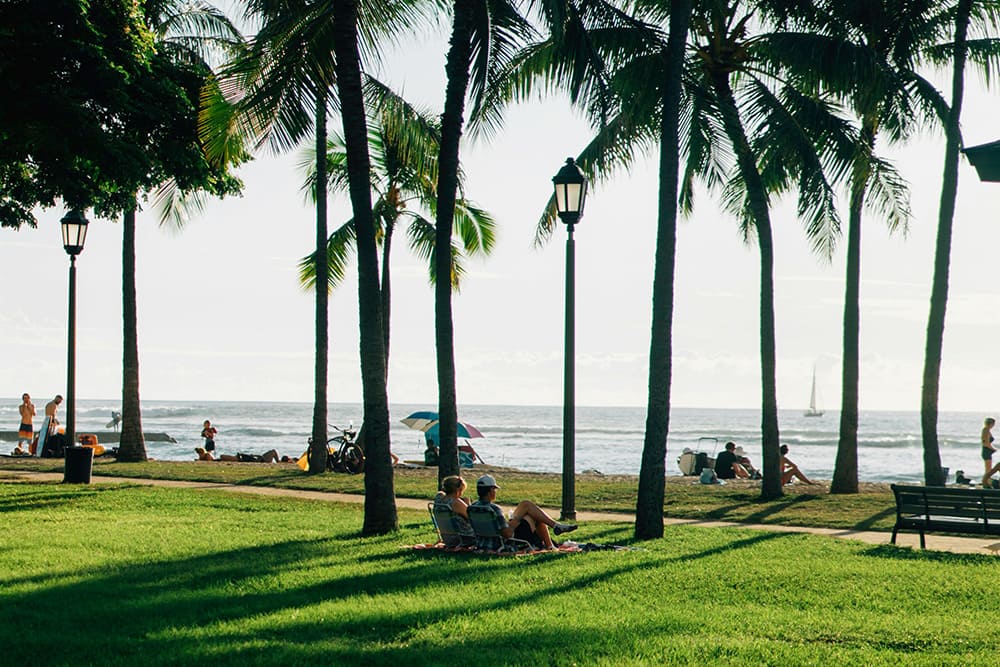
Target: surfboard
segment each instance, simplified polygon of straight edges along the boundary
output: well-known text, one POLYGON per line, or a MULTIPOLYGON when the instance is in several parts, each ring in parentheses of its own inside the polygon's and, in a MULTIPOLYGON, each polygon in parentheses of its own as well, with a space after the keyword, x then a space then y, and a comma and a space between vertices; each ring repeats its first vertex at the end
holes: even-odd
POLYGON ((45 443, 48 437, 51 417, 45 417, 38 435, 36 448, 33 454, 37 457, 41 457, 42 452, 44 449, 45 443))

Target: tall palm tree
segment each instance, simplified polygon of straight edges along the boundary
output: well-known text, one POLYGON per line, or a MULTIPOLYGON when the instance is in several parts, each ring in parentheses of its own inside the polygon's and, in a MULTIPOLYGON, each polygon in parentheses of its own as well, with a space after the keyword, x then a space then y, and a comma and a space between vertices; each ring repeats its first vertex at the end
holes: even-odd
POLYGON ((654 265, 651 335, 649 361, 647 412, 636 506, 635 535, 637 539, 654 539, 663 536, 663 511, 665 496, 665 462, 669 420, 672 371, 672 336, 676 240, 679 194, 680 125, 684 55, 688 35, 692 0, 672 0, 670 4, 669 37, 663 54, 665 62, 662 87, 657 238, 654 265))
MULTIPOLYGON (((397 225, 404 222, 411 251, 428 260, 432 259, 435 240, 434 222, 424 215, 436 212, 437 156, 440 134, 439 123, 429 112, 414 107, 376 81, 369 79, 365 88, 380 106, 369 127, 369 151, 372 162, 371 187, 375 200, 373 211, 377 243, 381 244, 381 300, 384 329, 383 339, 388 369, 390 336, 391 288, 390 259, 393 239, 397 225)), ((451 285, 457 292, 464 271, 462 257, 490 254, 495 242, 495 222, 488 213, 462 196, 456 201, 455 224, 461 246, 453 242, 451 285)), ((330 234, 327 250, 330 289, 335 288, 343 278, 355 245, 353 218, 330 234)), ((329 187, 332 192, 347 192, 349 183, 345 145, 341 137, 334 132, 327 145, 329 187)), ((303 285, 313 287, 316 281, 315 259, 311 255, 300 262, 300 279, 303 285)), ((309 150, 303 154, 302 166, 305 170, 308 190, 312 193, 315 187, 314 154, 309 150)), ((428 267, 431 283, 435 282, 434 263, 428 267)), ((460 190, 464 178, 460 172, 460 190)))
MULTIPOLYGON (((358 255, 359 320, 364 413, 363 417, 366 431, 365 515, 362 532, 367 535, 381 534, 396 530, 398 526, 390 453, 388 400, 386 389, 385 356, 379 292, 378 260, 370 188, 370 162, 368 152, 368 136, 358 46, 358 0, 333 0, 332 27, 336 57, 336 76, 344 133, 348 177, 358 255)), ((321 281, 318 274, 317 291, 326 291, 326 281, 321 281)), ((320 151, 319 159, 325 157, 325 151, 320 151)), ((324 182, 318 181, 317 191, 324 182)))
MULTIPOLYGON (((203 134, 214 155, 224 155, 232 135, 255 137, 258 149, 267 144, 273 151, 284 151, 296 147, 311 134, 314 141, 317 183, 327 183, 325 153, 328 114, 338 103, 333 84, 335 80, 335 40, 331 19, 334 9, 333 0, 247 0, 245 7, 247 20, 261 25, 245 55, 230 64, 221 75, 220 94, 214 97, 202 118, 203 134)), ((315 295, 315 358, 313 411, 309 471, 318 474, 326 469, 329 330, 327 289, 317 287, 315 295)), ((419 0, 395 0, 388 2, 372 0, 366 3, 360 30, 365 39, 362 47, 370 60, 378 61, 378 43, 410 29, 424 8, 419 0)), ((328 239, 326 186, 316 188, 316 218, 315 251, 318 285, 328 285, 326 253, 328 239)))
POLYGON ((952 81, 950 108, 945 125, 945 160, 940 199, 934 267, 926 341, 921 404, 921 420, 925 484, 942 486, 946 481, 941 469, 937 427, 940 372, 948 291, 951 242, 958 183, 958 165, 961 142, 960 124, 964 93, 964 79, 966 64, 970 59, 985 75, 984 80, 991 81, 1000 58, 1000 41, 996 37, 1000 22, 1000 3, 989 0, 959 0, 955 2, 943 2, 942 18, 951 18, 952 40, 927 50, 926 57, 935 64, 951 63, 952 81), (968 37, 971 29, 975 38, 968 37))
MULTIPOLYGON (((211 72, 210 62, 235 51, 242 43, 242 36, 225 15, 213 6, 200 0, 158 0, 145 3, 146 20, 158 42, 159 56, 176 63, 190 66, 206 75, 211 72)), ((122 426, 117 459, 124 461, 146 461, 146 453, 141 419, 135 273, 135 241, 136 203, 123 214, 122 274, 123 334, 122 426)), ((198 183, 195 170, 169 179, 162 185, 166 192, 173 193, 206 187, 221 195, 238 187, 225 174, 226 169, 244 157, 238 150, 229 155, 231 159, 221 164, 221 173, 206 176, 198 183)), ((198 95, 193 95, 192 103, 197 103, 198 95)), ((190 118, 193 128, 195 118, 190 118)))
POLYGON ((906 184, 893 167, 874 153, 879 136, 895 144, 908 138, 917 126, 944 112, 946 105, 934 87, 916 71, 921 50, 934 42, 938 30, 928 11, 935 1, 913 2, 906 0, 825 0, 821 2, 802 2, 796 18, 803 29, 790 35, 783 47, 799 55, 793 60, 800 68, 800 74, 809 84, 823 87, 842 97, 859 119, 856 155, 849 176, 849 216, 843 325, 842 398, 839 441, 831 493, 856 493, 858 489, 858 465, 860 289, 861 226, 865 206, 881 213, 891 232, 906 225, 910 214, 906 184))
MULTIPOLYGON (((452 24, 450 45, 446 59, 447 78, 438 163, 437 204, 435 219, 434 271, 437 276, 451 275, 452 269, 451 253, 442 251, 452 247, 455 209, 459 182, 459 159, 460 141, 463 131, 466 96, 471 94, 474 104, 473 115, 479 109, 495 75, 510 58, 516 45, 531 33, 530 25, 518 12, 513 0, 455 0, 452 6, 452 24)), ((438 410, 440 422, 439 445, 439 480, 459 472, 457 441, 457 406, 451 285, 449 281, 439 280, 435 282, 435 331, 438 389, 438 410)))
POLYGON ((746 238, 756 238, 760 254, 760 349, 761 361, 763 478, 761 494, 764 499, 782 496, 777 408, 774 289, 773 271, 774 253, 769 198, 794 187, 798 192, 798 215, 805 220, 814 249, 828 257, 840 228, 834 202, 833 189, 824 170, 824 160, 831 161, 830 174, 842 174, 846 160, 843 151, 846 127, 826 101, 804 93, 781 76, 787 67, 771 48, 773 33, 768 32, 769 13, 758 8, 743 9, 739 0, 720 0, 696 9, 692 25, 695 37, 691 95, 693 113, 702 118, 693 122, 688 149, 688 175, 704 169, 705 153, 718 150, 712 122, 720 126, 737 165, 725 186, 724 197, 729 208, 740 216, 746 238), (751 20, 761 28, 759 34, 750 34, 751 20))
MULTIPOLYGON (((843 149, 846 126, 825 102, 801 93, 778 76, 785 65, 770 53, 771 32, 748 36, 749 14, 737 20, 739 2, 723 3, 708 1, 694 3, 694 39, 688 42, 684 77, 680 153, 687 156, 679 199, 686 211, 693 207, 693 182, 699 177, 713 187, 724 187, 725 203, 741 218, 745 235, 756 235, 761 249, 762 425, 767 479, 762 490, 766 498, 780 494, 774 351, 772 253, 768 197, 795 189, 799 191, 799 214, 818 253, 829 255, 839 228, 831 190, 822 168, 825 158, 843 169, 844 157, 821 158, 821 154, 843 149), (737 155, 735 169, 730 156, 737 155)), ((688 12, 658 0, 638 3, 636 17, 623 15, 605 4, 598 12, 593 3, 568 14, 591 18, 546 42, 529 47, 516 66, 548 81, 560 81, 576 103, 587 109, 599 132, 577 161, 598 174, 630 163, 647 145, 661 146, 660 220, 656 280, 658 284, 657 326, 651 341, 650 392, 641 478, 643 518, 636 535, 655 536, 662 528, 662 492, 654 478, 662 476, 669 409, 669 330, 672 290, 671 208, 676 209, 677 199, 670 196, 670 154, 677 154, 670 141, 669 83, 676 80, 667 67, 674 59, 663 58, 671 39, 663 40, 655 26, 671 20, 671 31, 681 30, 670 11, 688 12), (586 49, 578 45, 580 33, 587 31, 586 49)), ((552 230, 551 206, 540 222, 536 239, 543 240, 552 230)))

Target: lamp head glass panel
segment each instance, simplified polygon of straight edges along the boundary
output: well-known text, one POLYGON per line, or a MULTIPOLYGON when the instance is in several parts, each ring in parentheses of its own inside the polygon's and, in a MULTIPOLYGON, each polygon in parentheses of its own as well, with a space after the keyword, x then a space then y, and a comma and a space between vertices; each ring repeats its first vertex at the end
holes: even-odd
POLYGON ((61 226, 64 248, 69 255, 74 256, 80 254, 84 247, 87 231, 87 227, 89 222, 81 211, 74 209, 67 213, 61 220, 61 226))
POLYGON ((552 179, 554 185, 557 213, 565 224, 576 224, 582 216, 587 192, 587 180, 572 158, 567 158, 566 163, 552 179))

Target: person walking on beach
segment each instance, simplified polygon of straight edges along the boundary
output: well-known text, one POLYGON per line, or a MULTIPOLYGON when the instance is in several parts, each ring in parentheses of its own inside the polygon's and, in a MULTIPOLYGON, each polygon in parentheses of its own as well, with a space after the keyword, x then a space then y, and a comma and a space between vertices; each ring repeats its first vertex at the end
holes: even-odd
POLYGON ((782 485, 787 484, 791 481, 793 477, 798 479, 807 484, 815 484, 801 473, 797 465, 787 458, 788 445, 781 445, 780 449, 782 473, 782 485))
POLYGON ((217 433, 217 429, 214 428, 209 420, 204 420, 203 429, 200 436, 205 439, 204 448, 207 452, 211 452, 215 450, 215 437, 217 433))
POLYGON ((15 454, 28 453, 33 436, 33 418, 36 414, 35 407, 31 401, 28 393, 22 394, 22 403, 19 407, 20 421, 18 436, 18 444, 14 452, 15 454))
POLYGON ((50 419, 49 426, 49 434, 55 433, 58 424, 57 413, 59 407, 63 400, 62 395, 56 395, 53 400, 47 403, 44 409, 45 416, 50 419))
POLYGON ((981 433, 981 456, 984 462, 984 474, 982 483, 985 488, 990 488, 990 479, 994 473, 1000 470, 1000 464, 993 466, 992 457, 996 451, 992 429, 997 421, 991 417, 987 417, 984 421, 984 426, 981 433))

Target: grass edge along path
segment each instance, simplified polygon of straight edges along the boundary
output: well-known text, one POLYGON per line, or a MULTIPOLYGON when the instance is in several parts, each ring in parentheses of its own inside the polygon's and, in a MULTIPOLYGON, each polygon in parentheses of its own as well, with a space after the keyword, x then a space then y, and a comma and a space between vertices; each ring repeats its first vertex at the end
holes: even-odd
MULTIPOLYGON (((225 483, 94 476, 93 483, 132 483, 144 485, 203 490, 214 490, 277 497, 293 497, 323 502, 363 503, 364 495, 263 486, 244 486, 225 483)), ((884 531, 803 526, 664 517, 667 526, 687 525, 708 528, 733 528, 737 527, 787 533, 809 533, 859 541, 874 545, 889 544, 890 534, 884 531)), ((998 542, 994 538, 944 535, 931 533, 927 535, 927 545, 930 550, 968 554, 997 553, 998 542)), ((626 513, 579 511, 577 522, 596 522, 634 523, 634 515, 626 513)), ((12 478, 51 483, 61 481, 63 474, 48 472, 9 473, 12 478)), ((397 507, 420 511, 426 510, 427 499, 397 498, 397 507)), ((902 531, 897 538, 897 546, 919 548, 919 534, 902 531)), ((559 511, 554 508, 548 508, 553 516, 559 511)), ((0 473, 0 483, 5 477, 0 473)), ((432 535, 427 541, 433 541, 432 535)))
MULTIPOLYGON (((995 651, 993 637, 982 629, 982 618, 1000 610, 993 596, 980 596, 970 605, 970 586, 997 575, 999 564, 991 557, 936 553, 748 529, 700 530, 682 525, 635 551, 508 558, 449 555, 401 549, 427 536, 427 513, 402 509, 399 534, 362 539, 360 506, 197 490, 124 484, 0 483, 0 504, 9 519, 0 525, 0 615, 0 641, 11 664, 212 665, 396 665, 489 664, 957 665, 978 662, 995 651)), ((579 528, 582 540, 627 542, 631 532, 628 525, 599 522, 579 528)))

